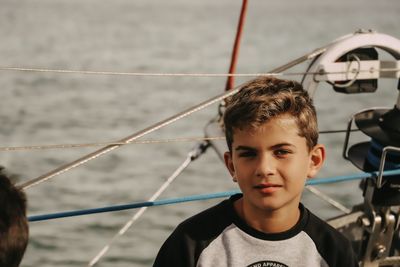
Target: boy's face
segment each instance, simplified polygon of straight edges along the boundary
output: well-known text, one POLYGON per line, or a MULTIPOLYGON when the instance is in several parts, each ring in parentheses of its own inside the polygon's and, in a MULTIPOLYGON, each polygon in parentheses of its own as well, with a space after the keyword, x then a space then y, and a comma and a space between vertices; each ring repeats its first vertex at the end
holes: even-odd
POLYGON ((324 147, 321 145, 316 145, 310 152, 306 142, 306 138, 298 136, 298 128, 295 119, 291 116, 287 114, 283 114, 267 122, 257 129, 234 130, 232 150, 225 153, 225 162, 232 176, 238 183, 240 188, 243 193, 243 208, 252 210, 256 212, 261 211, 273 211, 281 209, 285 209, 289 212, 297 210, 306 179, 314 177, 320 168, 324 160, 324 147))

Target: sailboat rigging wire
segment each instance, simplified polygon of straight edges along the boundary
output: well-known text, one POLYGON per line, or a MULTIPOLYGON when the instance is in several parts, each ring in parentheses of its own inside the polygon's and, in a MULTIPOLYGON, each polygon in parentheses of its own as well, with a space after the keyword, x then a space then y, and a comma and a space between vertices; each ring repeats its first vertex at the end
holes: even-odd
MULTIPOLYGON (((320 131, 319 134, 326 134, 341 133, 345 133, 349 130, 326 130, 324 131, 320 131)), ((351 129, 348 131, 353 132, 357 132, 361 130, 357 129, 351 129)))
POLYGON ((143 140, 133 141, 129 143, 111 142, 88 143, 76 144, 61 144, 39 145, 24 146, 4 147, 0 147, 0 151, 12 151, 33 150, 37 150, 58 149, 77 148, 92 147, 114 145, 127 145, 150 144, 155 144, 170 143, 183 142, 204 141, 208 141, 225 140, 225 136, 218 136, 214 137, 195 137, 166 139, 152 140, 143 140))
MULTIPOLYGON (((225 140, 225 136, 215 136, 213 137, 198 137, 176 138, 165 139, 143 140, 133 141, 129 143, 113 142, 82 143, 78 144, 60 144, 38 145, 17 146, 5 147, 0 147, 0 152, 35 150, 63 149, 78 148, 93 147, 113 145, 127 145, 150 144, 175 143, 180 142, 205 141, 210 141, 225 140)), ((323 134, 340 133, 344 133, 348 130, 330 130, 328 131, 321 131, 318 133, 323 134)), ((353 129, 350 131, 360 131, 357 129, 353 129)))
MULTIPOLYGON (((174 172, 162 185, 150 198, 147 202, 154 202, 165 190, 175 179, 178 175, 182 173, 193 160, 198 158, 202 154, 204 153, 208 146, 208 143, 201 143, 196 146, 193 150, 188 153, 187 157, 184 161, 174 172)), ((147 209, 149 207, 143 206, 134 215, 129 221, 124 224, 124 225, 102 249, 89 263, 88 266, 94 266, 107 252, 111 246, 117 239, 119 237, 125 234, 126 232, 132 225, 147 209)))
POLYGON ((330 197, 329 196, 313 186, 306 186, 305 188, 312 193, 321 199, 325 201, 334 207, 343 212, 347 214, 351 213, 351 209, 350 209, 346 207, 342 204, 330 197))
POLYGON ((120 140, 118 144, 112 145, 108 145, 98 150, 80 158, 72 162, 57 168, 50 172, 42 175, 36 178, 30 180, 18 186, 24 189, 27 189, 33 186, 41 183, 55 176, 70 170, 107 153, 126 144, 130 143, 135 140, 146 135, 162 128, 168 125, 193 113, 203 109, 215 103, 219 102, 223 99, 228 97, 236 93, 239 89, 239 87, 222 94, 216 96, 195 106, 152 125, 142 130, 120 140))
MULTIPOLYGON (((85 70, 73 70, 59 69, 37 68, 15 67, 6 66, 0 67, 0 71, 14 71, 37 72, 53 73, 70 74, 78 74, 101 75, 111 75, 134 76, 164 76, 187 77, 227 77, 231 76, 242 77, 248 77, 274 75, 279 75, 283 71, 303 62, 314 58, 325 52, 328 46, 327 46, 316 49, 311 52, 293 60, 286 64, 276 68, 269 73, 245 74, 230 74, 222 73, 224 74, 194 73, 150 73, 128 72, 97 71, 85 70)), ((295 75, 305 75, 305 73, 299 73, 295 75)))
MULTIPOLYGON (((99 75, 111 75, 134 76, 173 77, 223 77, 221 78, 230 77, 246 77, 269 76, 294 76, 336 74, 346 74, 350 71, 335 71, 320 73, 322 72, 281 72, 279 68, 277 71, 262 73, 152 73, 130 72, 123 72, 101 71, 79 70, 52 69, 36 68, 12 67, 0 67, 0 71, 13 71, 36 72, 48 73, 69 74, 76 74, 99 75)), ((381 69, 367 70, 359 70, 358 73, 369 72, 367 73, 376 72, 389 72, 400 71, 400 68, 379 68, 381 69)), ((293 66, 292 64, 287 66, 289 68, 293 66)), ((304 59, 307 60, 308 58, 304 59)))
MULTIPOLYGON (((205 101, 186 110, 168 118, 134 134, 120 140, 119 143, 129 143, 141 137, 164 127, 197 111, 204 109, 212 104, 221 102, 224 99, 236 93, 240 89, 240 84, 239 86, 205 101)), ((27 189, 50 179, 55 176, 63 173, 101 156, 123 145, 109 145, 82 157, 72 162, 59 167, 47 173, 19 185, 17 185, 23 189, 27 189)), ((326 51, 326 46, 315 50, 282 66, 275 69, 272 72, 282 71, 295 65, 317 56, 325 51, 326 51)))
MULTIPOLYGON (((32 222, 63 218, 70 217, 101 213, 119 211, 144 207, 158 206, 174 204, 186 202, 205 200, 227 197, 241 192, 237 190, 223 192, 213 193, 173 198, 154 201, 141 202, 119 205, 109 206, 98 208, 70 211, 48 214, 28 216, 28 220, 32 222)), ((313 186, 318 185, 352 181, 368 178, 377 178, 377 172, 369 173, 361 172, 363 173, 359 173, 343 176, 339 176, 323 178, 319 178, 308 180, 306 183, 307 186, 313 186)), ((391 170, 383 172, 385 176, 394 176, 400 174, 400 170, 391 170)))

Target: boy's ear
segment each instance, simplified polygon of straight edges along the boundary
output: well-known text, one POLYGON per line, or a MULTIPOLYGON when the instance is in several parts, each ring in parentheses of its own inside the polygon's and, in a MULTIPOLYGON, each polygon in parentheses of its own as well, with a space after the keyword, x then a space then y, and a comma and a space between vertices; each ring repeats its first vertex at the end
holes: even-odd
POLYGON ((311 158, 310 159, 310 164, 308 174, 308 178, 314 178, 317 174, 318 172, 321 168, 325 160, 326 154, 324 145, 320 144, 318 144, 311 150, 310 154, 311 158))
POLYGON ((228 151, 224 153, 224 161, 227 168, 233 178, 235 178, 235 171, 232 159, 232 153, 228 151))

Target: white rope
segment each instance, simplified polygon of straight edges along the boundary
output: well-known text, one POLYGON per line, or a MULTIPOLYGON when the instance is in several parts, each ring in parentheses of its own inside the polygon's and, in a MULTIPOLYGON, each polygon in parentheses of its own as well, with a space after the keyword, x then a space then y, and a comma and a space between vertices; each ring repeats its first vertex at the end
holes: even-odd
POLYGON ((350 64, 348 64, 348 67, 346 72, 344 73, 355 73, 354 77, 346 83, 344 84, 337 84, 339 83, 332 84, 336 87, 341 88, 345 88, 349 87, 354 84, 357 80, 358 77, 361 72, 361 61, 359 57, 353 54, 349 55, 354 58, 356 61, 358 66, 356 71, 350 71, 351 64, 353 61, 354 60, 350 61, 350 64))
MULTIPOLYGON (((141 207, 134 215, 114 236, 100 251, 89 263, 87 266, 90 267, 95 265, 108 251, 113 243, 121 236, 125 234, 127 230, 131 227, 134 222, 139 219, 142 214, 146 211, 148 207, 141 207)), ((162 185, 148 200, 150 202, 155 201, 165 190, 175 179, 189 164, 191 162, 193 153, 189 153, 187 158, 182 165, 178 167, 175 171, 162 185)))
POLYGON ((225 136, 219 136, 215 137, 194 137, 166 139, 152 140, 145 140, 133 141, 129 143, 123 142, 104 142, 92 143, 70 144, 60 144, 40 145, 20 146, 4 147, 0 147, 0 152, 11 151, 37 150, 58 149, 76 148, 95 147, 99 146, 122 145, 153 144, 172 143, 183 142, 202 141, 225 140, 225 136))
POLYGON ((330 204, 334 207, 342 211, 347 214, 351 214, 351 210, 335 200, 330 197, 321 191, 316 188, 312 186, 306 186, 306 189, 320 198, 330 204))
MULTIPOLYGON (((203 109, 215 103, 220 102, 224 99, 234 94, 239 90, 239 86, 228 91, 209 99, 186 110, 148 127, 142 130, 124 138, 119 141, 121 143, 130 143, 137 139, 142 137, 147 134, 160 129, 193 113, 203 109)), ((68 163, 40 176, 18 185, 20 188, 26 189, 39 184, 70 170, 108 153, 122 146, 123 145, 110 145, 99 149, 72 162, 68 163)), ((271 73, 276 73, 281 72, 290 68, 307 60, 311 60, 326 51, 326 46, 315 50, 271 71, 271 73)))
MULTIPOLYGON (((0 152, 13 152, 20 151, 39 150, 62 149, 80 148, 93 147, 103 146, 124 145, 151 144, 174 143, 182 142, 203 141, 210 141, 225 140, 225 136, 216 136, 212 137, 190 137, 176 138, 162 139, 136 140, 129 143, 116 141, 106 142, 85 143, 73 144, 59 144, 37 145, 13 146, 5 147, 7 146, 0 146, 0 152)), ((320 134, 340 133, 344 133, 348 130, 330 130, 326 131, 319 131, 320 134)), ((357 129, 353 129, 350 131, 360 131, 357 129)))
POLYGON ((144 136, 162 128, 190 115, 224 99, 236 93, 240 89, 237 87, 207 100, 188 109, 152 125, 144 129, 122 139, 117 143, 124 144, 122 145, 111 145, 103 147, 98 150, 84 156, 72 162, 68 163, 38 177, 31 179, 28 181, 18 185, 16 185, 26 190, 26 189, 39 184, 48 180, 54 177, 70 170, 97 158, 118 148, 144 136))
MULTIPOLYGON (((288 76, 311 75, 321 75, 321 72, 288 72, 286 73, 282 72, 260 73, 236 73, 232 74, 228 73, 153 73, 131 72, 98 71, 86 70, 73 70, 61 69, 39 68, 13 67, 0 67, 0 71, 12 71, 35 72, 51 73, 66 74, 77 74, 100 75, 111 75, 134 76, 141 76, 176 77, 245 77, 268 76, 288 76)), ((363 72, 387 72, 400 71, 400 68, 381 68, 383 69, 365 70, 359 70, 358 73, 363 72)), ((344 74, 349 72, 347 71, 339 71, 335 72, 323 73, 324 74, 344 74)))
POLYGON ((130 72, 125 72, 103 71, 81 70, 54 69, 40 68, 11 67, 0 67, 0 71, 14 71, 37 72, 55 73, 70 74, 79 74, 102 75, 112 75, 135 76, 169 76, 186 77, 184 76, 193 77, 220 77, 239 76, 248 77, 252 76, 269 75, 280 75, 278 74, 259 73, 247 74, 239 74, 217 73, 152 73, 130 72))

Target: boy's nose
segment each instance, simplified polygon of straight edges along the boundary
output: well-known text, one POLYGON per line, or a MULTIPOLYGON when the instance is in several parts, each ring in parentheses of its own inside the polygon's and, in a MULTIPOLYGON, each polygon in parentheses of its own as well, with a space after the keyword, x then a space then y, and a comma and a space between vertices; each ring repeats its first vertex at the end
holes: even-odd
POLYGON ((276 170, 275 161, 273 158, 265 156, 263 156, 259 159, 256 171, 256 176, 259 177, 266 177, 274 174, 276 170))

